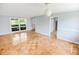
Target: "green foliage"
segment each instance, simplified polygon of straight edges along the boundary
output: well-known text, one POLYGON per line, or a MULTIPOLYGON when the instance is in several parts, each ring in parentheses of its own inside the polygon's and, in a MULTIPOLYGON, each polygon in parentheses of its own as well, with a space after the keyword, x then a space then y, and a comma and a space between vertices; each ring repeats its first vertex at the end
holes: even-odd
POLYGON ((12 17, 11 21, 11 25, 17 25, 22 24, 26 24, 26 19, 22 18, 13 19, 12 17))

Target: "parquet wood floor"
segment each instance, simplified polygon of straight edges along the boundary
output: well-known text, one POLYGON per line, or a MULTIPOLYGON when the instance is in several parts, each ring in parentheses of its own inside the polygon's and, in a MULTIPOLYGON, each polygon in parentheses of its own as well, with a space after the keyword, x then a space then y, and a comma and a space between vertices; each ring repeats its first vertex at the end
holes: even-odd
POLYGON ((23 32, 22 32, 10 34, 0 36, 0 54, 3 55, 66 55, 79 54, 79 45, 68 42, 67 41, 59 40, 55 37, 57 36, 53 34, 51 34, 51 37, 46 36, 32 31, 26 31, 28 32, 25 31, 23 32))

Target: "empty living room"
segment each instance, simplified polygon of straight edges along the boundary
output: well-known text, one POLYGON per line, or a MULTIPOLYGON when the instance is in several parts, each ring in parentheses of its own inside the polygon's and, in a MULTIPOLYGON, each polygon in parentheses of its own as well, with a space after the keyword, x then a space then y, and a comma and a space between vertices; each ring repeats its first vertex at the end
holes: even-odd
POLYGON ((79 4, 77 3, 0 3, 0 55, 79 55, 79 4))

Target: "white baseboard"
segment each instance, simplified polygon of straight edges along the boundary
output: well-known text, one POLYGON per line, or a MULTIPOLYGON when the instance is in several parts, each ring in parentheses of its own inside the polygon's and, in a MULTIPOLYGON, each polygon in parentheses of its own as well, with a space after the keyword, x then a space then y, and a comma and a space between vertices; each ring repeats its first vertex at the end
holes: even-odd
POLYGON ((59 37, 56 39, 61 40, 62 40, 70 42, 75 44, 79 44, 79 42, 76 42, 69 39, 66 39, 62 37, 59 37))

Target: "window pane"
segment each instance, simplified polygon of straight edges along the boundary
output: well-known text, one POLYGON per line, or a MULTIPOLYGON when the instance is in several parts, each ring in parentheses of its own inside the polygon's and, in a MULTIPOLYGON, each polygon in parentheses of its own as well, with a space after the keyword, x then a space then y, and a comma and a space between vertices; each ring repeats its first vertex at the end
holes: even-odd
POLYGON ((26 30, 26 27, 20 27, 20 30, 26 30))
POLYGON ((19 31, 19 30, 18 26, 17 28, 12 28, 12 31, 19 31))
POLYGON ((11 25, 19 25, 19 23, 18 19, 11 19, 11 25))
POLYGON ((12 17, 11 22, 11 27, 12 31, 19 31, 19 23, 18 19, 13 19, 12 17))
POLYGON ((19 18, 19 24, 26 24, 26 19, 22 18, 19 18))
POLYGON ((26 30, 26 19, 22 18, 19 18, 20 30, 26 30))

